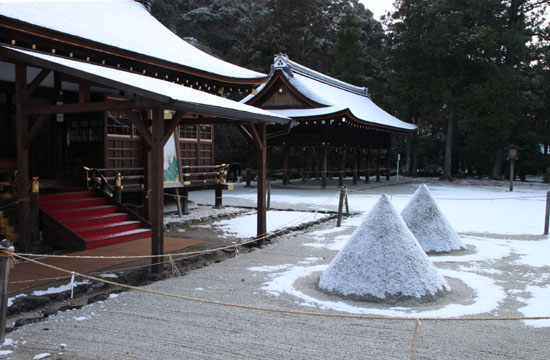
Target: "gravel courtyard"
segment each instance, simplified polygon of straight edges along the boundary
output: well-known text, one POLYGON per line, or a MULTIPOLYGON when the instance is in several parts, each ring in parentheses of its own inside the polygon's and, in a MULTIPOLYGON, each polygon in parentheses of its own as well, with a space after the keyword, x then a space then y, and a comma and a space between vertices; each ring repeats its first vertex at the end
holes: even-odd
MULTIPOLYGON (((42 322, 24 326, 9 334, 2 350, 5 358, 18 359, 46 358, 51 359, 189 359, 407 359, 414 357, 422 359, 547 359, 550 355, 550 320, 472 320, 482 318, 519 318, 527 316, 549 316, 548 303, 550 288, 550 260, 544 260, 550 250, 550 238, 537 234, 538 228, 519 233, 513 231, 493 232, 498 225, 490 214, 471 227, 451 213, 450 220, 468 249, 429 257, 451 286, 451 293, 433 302, 424 304, 402 303, 387 305, 345 300, 317 291, 316 284, 320 275, 360 222, 364 213, 359 208, 356 215, 345 220, 342 227, 336 229, 334 220, 276 238, 273 243, 248 253, 240 253, 219 263, 186 273, 182 276, 154 283, 146 288, 157 292, 224 303, 214 304, 131 290, 74 311, 63 312, 42 322), (374 317, 391 317, 400 319, 378 319, 374 317), (418 323, 415 318, 429 318, 418 323), (334 317, 320 316, 325 314, 338 315, 334 317), (285 310, 277 313, 268 309, 285 310), (413 340, 417 326, 417 339, 413 340)), ((538 216, 542 200, 534 197, 546 193, 543 185, 510 195, 484 186, 484 195, 530 197, 527 206, 535 206, 531 217, 538 216)), ((404 185, 397 187, 373 188, 370 193, 373 203, 381 192, 394 193, 397 208, 401 209, 406 200, 397 200, 400 194, 411 195, 417 185, 404 185)), ((286 198, 278 198, 275 190, 272 204, 286 204, 286 198)), ((449 192, 471 191, 467 183, 449 192)), ((356 201, 364 200, 350 195, 350 207, 356 201)))

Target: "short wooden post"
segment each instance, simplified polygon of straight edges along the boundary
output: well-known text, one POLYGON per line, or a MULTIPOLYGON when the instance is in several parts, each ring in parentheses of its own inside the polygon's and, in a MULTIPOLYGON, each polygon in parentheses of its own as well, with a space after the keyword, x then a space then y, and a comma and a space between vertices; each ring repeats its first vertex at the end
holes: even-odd
POLYGON ((343 181, 345 169, 345 148, 340 149, 341 152, 340 157, 339 169, 338 178, 339 185, 340 187, 343 186, 343 181))
POLYGON ((222 199, 222 192, 223 190, 222 185, 216 185, 215 190, 215 204, 214 208, 218 209, 222 209, 223 208, 222 199))
POLYGON ((189 193, 188 189, 184 188, 183 188, 181 197, 182 205, 182 213, 185 215, 189 214, 188 205, 188 193, 189 193))
POLYGON ((344 187, 345 191, 344 202, 345 200, 346 216, 349 217, 350 215, 350 213, 348 199, 347 187, 344 187))
POLYGON ((39 184, 38 177, 33 177, 32 180, 30 199, 30 204, 31 226, 31 243, 37 244, 40 240, 39 210, 39 184))
POLYGON ((122 177, 120 173, 121 172, 117 172, 115 178, 115 179, 114 200, 119 203, 123 202, 122 201, 122 188, 123 190, 122 181, 122 177))
POLYGON ((549 231, 549 226, 550 218, 549 220, 550 214, 550 191, 548 191, 546 197, 546 207, 545 218, 544 235, 548 235, 549 231))
POLYGON ((343 209, 345 193, 346 193, 345 187, 340 187, 340 193, 338 210, 337 221, 337 227, 341 227, 343 209))
POLYGON ((177 206, 178 217, 182 217, 182 211, 180 199, 179 191, 177 187, 176 186, 175 190, 176 208, 177 206))
MULTIPOLYGON (((2 256, 0 259, 0 344, 4 342, 5 338, 5 333, 7 313, 8 293, 8 288, 10 275, 11 265, 12 265, 10 256, 2 256)), ((11 244, 8 240, 2 240, 0 243, 0 248, 6 251, 10 250, 13 251, 13 248, 11 244)))

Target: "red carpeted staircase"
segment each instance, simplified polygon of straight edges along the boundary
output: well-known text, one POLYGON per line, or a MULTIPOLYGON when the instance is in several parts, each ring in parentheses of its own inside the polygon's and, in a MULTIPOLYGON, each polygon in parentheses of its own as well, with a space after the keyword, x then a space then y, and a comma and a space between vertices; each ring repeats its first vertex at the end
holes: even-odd
POLYGON ((79 250, 90 249, 143 238, 151 237, 151 229, 147 227, 147 223, 136 215, 127 211, 121 206, 117 204, 109 204, 109 200, 98 195, 94 192, 88 191, 73 191, 67 192, 54 193, 40 196, 41 221, 46 240, 52 245, 79 250))

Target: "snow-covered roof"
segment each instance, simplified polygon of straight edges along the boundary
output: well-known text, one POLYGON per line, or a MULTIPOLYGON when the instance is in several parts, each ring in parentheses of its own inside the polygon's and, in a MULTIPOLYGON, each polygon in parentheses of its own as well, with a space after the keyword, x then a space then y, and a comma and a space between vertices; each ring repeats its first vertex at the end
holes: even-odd
MULTIPOLYGON (((417 126, 400 120, 378 107, 369 97, 367 88, 358 87, 330 77, 289 60, 285 55, 278 54, 275 59, 272 75, 280 70, 292 87, 302 95, 313 102, 321 105, 321 107, 306 108, 270 109, 272 112, 296 119, 312 117, 327 116, 348 112, 359 121, 371 125, 402 131, 415 131, 417 126)), ((242 101, 249 102, 253 99, 255 95, 250 95, 242 101)), ((259 96, 267 83, 257 89, 259 96)))
POLYGON ((466 249, 466 247, 456 232, 452 227, 435 201, 426 185, 422 184, 415 192, 413 196, 401 213, 403 219, 422 247, 427 252, 448 252, 454 250, 466 249))
POLYGON ((167 81, 130 72, 55 56, 47 54, 5 46, 0 47, 4 50, 8 50, 7 56, 23 55, 25 60, 29 59, 38 64, 50 69, 57 70, 69 69, 76 70, 78 76, 84 79, 92 81, 101 85, 112 87, 159 101, 166 105, 166 109, 173 109, 184 108, 188 111, 195 111, 199 113, 212 112, 229 119, 242 120, 251 120, 269 123, 287 124, 291 119, 254 107, 167 81))
POLYGON ((411 298, 422 300, 431 300, 438 295, 450 290, 449 285, 430 260, 393 206, 386 195, 382 195, 364 220, 356 229, 344 247, 333 260, 321 276, 318 285, 320 289, 329 293, 360 300, 394 303, 394 302, 411 298))
POLYGON ((141 3, 131 0, 0 0, 0 15, 9 18, 107 45, 203 71, 209 73, 231 78, 254 79, 262 78, 266 75, 223 61, 196 48, 179 37, 155 19, 141 3))

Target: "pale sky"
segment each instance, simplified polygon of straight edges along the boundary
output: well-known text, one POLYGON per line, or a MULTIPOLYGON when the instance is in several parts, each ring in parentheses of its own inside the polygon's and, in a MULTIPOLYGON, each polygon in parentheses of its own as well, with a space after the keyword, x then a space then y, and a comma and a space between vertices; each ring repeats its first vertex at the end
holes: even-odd
POLYGON ((364 4, 366 8, 370 9, 373 13, 375 19, 379 20, 380 18, 387 10, 394 11, 395 9, 393 5, 394 0, 360 0, 360 2, 364 4))

